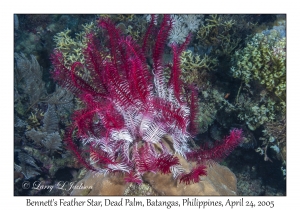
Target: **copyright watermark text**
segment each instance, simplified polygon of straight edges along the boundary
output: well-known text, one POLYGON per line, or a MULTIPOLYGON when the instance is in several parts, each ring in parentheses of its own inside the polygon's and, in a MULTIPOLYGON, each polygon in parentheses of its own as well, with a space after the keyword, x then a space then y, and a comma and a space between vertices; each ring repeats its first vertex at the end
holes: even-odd
POLYGON ((86 186, 82 183, 78 184, 76 182, 60 181, 52 185, 50 184, 46 184, 45 182, 41 181, 36 181, 32 182, 32 183, 28 181, 24 181, 22 184, 22 188, 24 189, 43 190, 49 190, 50 193, 53 189, 56 189, 66 191, 70 191, 76 189, 81 189, 83 190, 88 189, 92 189, 92 186, 86 186))

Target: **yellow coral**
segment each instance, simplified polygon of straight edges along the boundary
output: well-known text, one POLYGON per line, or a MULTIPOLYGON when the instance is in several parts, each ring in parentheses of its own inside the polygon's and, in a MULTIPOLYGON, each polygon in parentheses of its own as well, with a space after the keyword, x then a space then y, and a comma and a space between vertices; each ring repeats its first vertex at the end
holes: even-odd
POLYGON ((193 84, 198 84, 202 82, 200 79, 201 75, 202 75, 203 71, 208 71, 213 70, 216 66, 218 62, 217 58, 212 58, 206 55, 202 58, 198 55, 195 55, 189 50, 183 52, 180 58, 181 60, 182 78, 185 83, 190 84, 195 83, 193 84))
POLYGON ((71 38, 70 34, 71 30, 67 29, 61 32, 57 33, 54 37, 54 41, 56 44, 56 49, 57 49, 63 53, 63 55, 65 63, 63 63, 67 66, 69 66, 73 63, 77 61, 83 62, 84 61, 84 57, 82 53, 82 49, 86 48, 87 44, 86 34, 87 34, 97 29, 94 23, 95 22, 93 22, 82 25, 83 31, 80 32, 75 34, 75 38, 71 38))
POLYGON ((285 38, 280 38, 279 33, 273 29, 269 35, 260 34, 256 34, 252 39, 248 41, 247 46, 243 49, 236 52, 232 60, 236 65, 231 69, 234 77, 239 78, 247 83, 254 79, 265 85, 268 90, 274 92, 277 96, 281 98, 285 98, 286 82, 286 67, 285 63, 286 59, 285 52, 285 38))

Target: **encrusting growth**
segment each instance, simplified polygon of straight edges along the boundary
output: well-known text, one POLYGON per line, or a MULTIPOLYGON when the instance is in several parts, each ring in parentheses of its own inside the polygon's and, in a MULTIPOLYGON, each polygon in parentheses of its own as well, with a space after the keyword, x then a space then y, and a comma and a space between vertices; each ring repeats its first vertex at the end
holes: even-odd
POLYGON ((65 65, 62 53, 56 50, 52 56, 52 62, 54 66, 53 77, 59 84, 73 92, 85 105, 84 109, 75 111, 73 115, 73 123, 66 132, 65 141, 70 149, 74 152, 79 162, 89 169, 101 173, 120 173, 125 175, 124 180, 127 182, 142 183, 142 175, 147 172, 172 173, 174 178, 188 184, 192 182, 200 182, 200 175, 207 175, 203 163, 207 159, 217 159, 224 158, 241 140, 242 130, 232 130, 230 135, 219 145, 208 150, 194 150, 190 148, 189 140, 198 132, 195 121, 197 110, 197 93, 193 87, 183 87, 183 83, 180 78, 181 71, 180 66, 180 56, 190 41, 190 35, 182 45, 171 44, 172 54, 172 64, 168 64, 171 69, 171 76, 168 83, 163 75, 165 64, 163 60, 163 55, 168 36, 172 28, 172 18, 166 14, 161 21, 160 27, 156 31, 153 16, 148 29, 145 34, 141 47, 129 36, 125 37, 112 21, 106 18, 98 19, 98 26, 107 34, 107 39, 100 42, 98 35, 91 33, 87 35, 87 48, 83 51, 85 63, 74 62, 69 70, 65 65), (196 162, 199 164, 189 172, 183 170, 175 153, 196 162), (152 70, 147 63, 147 52, 152 52, 152 70), (171 147, 162 140, 167 135, 171 137, 172 141, 171 147), (150 37, 155 37, 155 45, 151 47, 150 37), (84 149, 78 146, 78 139, 85 145, 84 149))

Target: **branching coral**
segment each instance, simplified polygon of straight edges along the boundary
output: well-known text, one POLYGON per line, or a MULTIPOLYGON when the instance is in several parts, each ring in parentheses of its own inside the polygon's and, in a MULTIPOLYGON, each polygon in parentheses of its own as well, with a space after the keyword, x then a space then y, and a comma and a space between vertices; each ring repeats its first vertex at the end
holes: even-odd
POLYGON ((174 178, 178 178, 186 184, 200 181, 199 176, 205 174, 205 168, 200 164, 209 158, 216 159, 224 158, 241 140, 242 130, 232 130, 229 136, 225 138, 224 142, 209 150, 211 156, 203 150, 195 152, 189 145, 189 140, 198 132, 195 122, 197 111, 197 93, 193 87, 186 87, 184 93, 181 79, 180 56, 190 40, 189 35, 182 45, 171 44, 172 55, 172 63, 167 65, 171 68, 171 74, 168 83, 163 75, 165 66, 163 58, 164 50, 168 36, 172 28, 172 20, 168 14, 164 16, 160 26, 154 30, 155 21, 153 16, 140 47, 130 36, 124 37, 111 20, 105 18, 98 20, 98 26, 107 35, 106 46, 101 46, 93 32, 87 35, 87 46, 83 52, 85 63, 74 62, 69 69, 65 64, 63 53, 56 50, 51 58, 54 66, 53 77, 58 83, 71 91, 81 99, 85 104, 84 108, 75 112, 73 116, 73 123, 66 132, 65 141, 80 162, 88 168, 99 173, 118 173, 125 174, 124 180, 128 182, 141 183, 143 173, 152 172, 172 173, 174 178), (189 172, 183 171, 174 152, 184 157, 190 156, 192 160, 199 162, 197 166, 189 172), (155 41, 152 47, 152 69, 148 68, 145 52, 149 50, 149 39, 154 32, 155 41), (89 147, 84 150, 78 147, 76 143, 77 139, 89 147), (167 135, 171 137, 172 141, 168 143, 162 140, 167 135), (197 155, 202 151, 205 155, 197 155))
POLYGON ((241 106, 242 98, 238 93, 236 104, 241 109, 238 118, 246 123, 250 130, 256 130, 259 126, 263 129, 260 137, 258 138, 261 140, 256 151, 257 152, 264 156, 264 161, 273 161, 274 157, 282 161, 285 166, 286 146, 286 139, 285 134, 286 130, 285 125, 285 99, 286 95, 285 91, 286 87, 286 69, 285 38, 283 37, 282 28, 274 27, 273 29, 264 31, 255 35, 249 39, 245 48, 236 52, 232 60, 234 65, 231 70, 234 77, 241 79, 245 86, 249 88, 254 84, 261 83, 262 85, 257 87, 260 92, 260 96, 256 101, 248 102, 241 106), (266 88, 262 90, 259 88, 266 88))
POLYGON ((256 80, 265 85, 268 90, 275 93, 279 97, 283 100, 285 100, 286 80, 286 67, 285 60, 286 62, 285 47, 286 47, 285 38, 280 37, 280 33, 275 30, 271 30, 271 32, 268 36, 263 33, 257 34, 251 39, 247 42, 247 46, 243 49, 235 52, 235 56, 232 58, 233 66, 231 69, 234 77, 240 79, 246 83, 248 83, 252 80, 256 80))
MULTIPOLYGON (((142 39, 143 38, 142 36, 145 32, 146 28, 145 26, 146 22, 151 22, 151 15, 145 15, 125 14, 108 14, 110 15, 104 14, 102 14, 98 17, 105 18, 109 18, 117 24, 116 27, 120 29, 121 29, 122 33, 123 33, 132 37, 132 39, 139 43, 142 39)), ((154 24, 157 25, 157 21, 158 20, 154 20, 156 21, 154 24)), ((157 14, 155 17, 157 19, 157 14)))
POLYGON ((200 27, 197 33, 197 38, 200 42, 201 46, 209 48, 213 50, 214 55, 223 56, 229 56, 234 49, 236 49, 241 40, 241 39, 237 37, 235 28, 236 29, 235 25, 236 21, 232 19, 227 20, 223 16, 217 15, 209 15, 209 17, 205 19, 205 22, 202 27, 200 27))
POLYGON ((87 45, 86 34, 90 33, 90 31, 96 30, 96 28, 92 21, 91 23, 83 25, 82 26, 84 30, 81 32, 76 34, 75 38, 72 38, 70 34, 71 30, 67 29, 61 32, 56 34, 54 37, 54 41, 56 44, 56 49, 57 49, 62 52, 64 57, 66 67, 67 66, 69 66, 76 61, 84 62, 84 57, 82 53, 82 51, 87 45))
POLYGON ((245 107, 245 111, 240 113, 238 116, 239 119, 245 121, 248 126, 249 129, 252 130, 256 130, 259 126, 263 125, 267 122, 271 122, 275 120, 275 113, 274 108, 275 102, 271 101, 273 100, 268 100, 268 102, 265 106, 265 104, 260 105, 254 104, 252 103, 247 105, 247 107, 245 107))
POLYGON ((205 54, 203 58, 198 55, 193 54, 192 51, 188 50, 183 52, 180 58, 181 62, 180 66, 182 70, 182 80, 187 84, 197 84, 198 86, 199 87, 205 83, 206 83, 207 77, 205 77, 208 71, 214 70, 218 64, 218 60, 209 56, 206 55, 205 54))

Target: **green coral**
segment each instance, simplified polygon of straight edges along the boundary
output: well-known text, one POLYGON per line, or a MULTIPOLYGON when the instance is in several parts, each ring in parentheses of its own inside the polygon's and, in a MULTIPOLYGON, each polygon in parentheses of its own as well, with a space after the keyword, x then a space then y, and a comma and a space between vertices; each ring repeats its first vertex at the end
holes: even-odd
POLYGON ((131 22, 138 16, 134 14, 100 14, 99 17, 104 18, 109 18, 115 21, 122 22, 131 22))
POLYGON ((232 105, 225 99, 224 98, 224 93, 220 93, 218 90, 210 88, 206 90, 201 92, 201 98, 199 104, 199 115, 197 121, 199 128, 199 133, 204 133, 208 130, 209 126, 211 126, 217 118, 217 113, 224 108, 225 111, 234 109, 233 105, 232 105))
POLYGON ((126 30, 125 30, 127 34, 128 34, 135 40, 139 40, 141 38, 141 34, 139 30, 135 30, 134 31, 133 26, 129 25, 126 30))
POLYGON ((245 121, 247 125, 250 130, 256 130, 259 126, 263 125, 267 122, 271 122, 275 120, 275 102, 270 99, 269 99, 266 105, 264 104, 260 105, 254 104, 251 106, 249 105, 245 111, 246 112, 241 112, 238 116, 239 119, 245 121))
POLYGON ((108 18, 110 19, 117 24, 117 28, 121 30, 123 34, 129 35, 136 41, 141 44, 142 44, 143 37, 142 34, 144 34, 146 29, 145 25, 147 24, 146 22, 146 18, 144 18, 144 16, 132 14, 102 14, 98 16, 101 18, 108 18))
POLYGON ((199 113, 201 113, 198 118, 197 121, 199 128, 199 133, 205 133, 208 129, 208 128, 214 121, 215 120, 217 111, 213 103, 206 103, 200 102, 199 105, 199 113))
POLYGON ((210 56, 204 55, 203 59, 202 57, 201 59, 200 55, 192 54, 194 53, 190 50, 188 50, 183 52, 180 58, 181 60, 181 67, 183 72, 186 72, 191 69, 204 70, 209 70, 207 71, 214 70, 218 63, 218 60, 215 58, 211 58, 210 56))
POLYGON ((274 157, 270 157, 271 159, 276 158, 279 160, 281 160, 283 165, 287 164, 286 163, 286 118, 284 117, 279 121, 266 123, 266 124, 263 131, 262 130, 263 136, 263 137, 258 138, 262 141, 262 146, 264 146, 266 150, 268 147, 275 151, 275 155, 274 157))
POLYGON ((93 31, 97 30, 97 28, 93 22, 86 24, 82 25, 83 31, 79 32, 81 33, 76 33, 74 38, 72 38, 70 34, 71 30, 67 29, 61 32, 57 33, 54 37, 54 41, 56 44, 56 49, 57 49, 62 52, 64 59, 64 63, 67 66, 72 66, 70 65, 77 61, 84 63, 84 57, 82 53, 83 49, 87 47, 87 43, 86 34, 87 34, 93 31))
POLYGON ((219 56, 230 56, 233 51, 237 48, 242 39, 238 35, 239 29, 236 20, 231 16, 218 15, 210 15, 206 18, 205 22, 202 26, 197 33, 197 38, 201 46, 208 47, 212 47, 212 54, 219 56))
POLYGON ((181 63, 182 75, 182 80, 187 84, 196 84, 200 85, 205 81, 202 81, 206 78, 202 78, 204 77, 206 72, 209 71, 214 70, 218 64, 218 60, 209 56, 205 55, 202 57, 199 55, 193 54, 192 51, 188 50, 183 52, 180 58, 181 63))
POLYGON ((275 30, 271 30, 271 33, 268 35, 261 33, 256 34, 252 39, 248 41, 246 47, 241 50, 236 51, 234 56, 232 60, 234 64, 231 70, 235 78, 239 78, 247 84, 253 80, 257 80, 262 84, 266 86, 267 90, 275 93, 279 98, 284 99, 286 94, 285 95, 286 85, 286 52, 285 54, 286 43, 285 38, 281 38, 279 32, 275 30))

